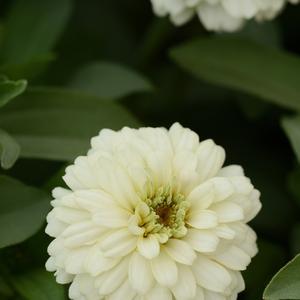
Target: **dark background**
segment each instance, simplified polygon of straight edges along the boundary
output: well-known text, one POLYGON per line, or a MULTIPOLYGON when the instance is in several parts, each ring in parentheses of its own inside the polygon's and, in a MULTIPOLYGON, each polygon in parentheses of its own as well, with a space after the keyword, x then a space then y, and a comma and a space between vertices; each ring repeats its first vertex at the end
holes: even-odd
MULTIPOLYGON (((78 70, 87 63, 95 61, 107 61, 127 66, 145 76, 155 88, 150 92, 132 94, 116 100, 136 117, 143 126, 170 126, 175 120, 197 132, 201 139, 211 138, 224 147, 227 153, 227 164, 234 163, 242 165, 250 178, 262 194, 263 209, 252 225, 257 232, 260 252, 245 274, 247 290, 239 299, 253 300, 262 298, 262 291, 276 271, 299 251, 299 189, 299 174, 295 156, 288 140, 279 123, 281 116, 293 114, 290 110, 284 109, 247 94, 207 83, 193 77, 174 63, 168 55, 169 49, 187 40, 197 37, 224 35, 206 32, 197 19, 177 29, 166 19, 159 19, 153 16, 150 1, 116 0, 91 0, 74 2, 72 12, 66 25, 52 50, 56 57, 39 75, 28 79, 29 87, 40 86, 50 86, 63 87, 68 86, 71 79, 78 70)), ((238 37, 242 36, 277 49, 284 49, 297 55, 300 51, 300 6, 289 6, 275 21, 261 25, 251 22, 240 32, 231 34, 238 37)), ((47 257, 46 248, 49 241, 41 229, 39 232, 24 242, 0 250, 0 259, 4 276, 17 276, 35 268, 42 268, 47 257)), ((35 158, 25 158, 21 157, 12 169, 0 172, 18 179, 26 184, 35 186, 48 192, 51 187, 62 182, 56 174, 64 168, 66 162, 35 158)), ((8 283, 8 291, 0 293, 0 299, 23 299, 24 295, 12 283, 8 283)), ((0 18, 4 29, 13 1, 0 1, 0 18)), ((26 43, 26 37, 23 43, 20 48, 26 43)))

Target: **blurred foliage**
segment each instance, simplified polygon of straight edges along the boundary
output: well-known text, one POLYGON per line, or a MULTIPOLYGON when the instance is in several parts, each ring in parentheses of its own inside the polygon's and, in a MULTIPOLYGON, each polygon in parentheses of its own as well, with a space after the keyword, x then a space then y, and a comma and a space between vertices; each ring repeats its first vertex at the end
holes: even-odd
MULTIPOLYGON (((240 32, 232 35, 207 33, 196 20, 180 28, 173 27, 168 20, 154 18, 149 1, 111 0, 13 0, 0 2, 0 166, 0 299, 65 299, 64 287, 54 284, 53 276, 43 271, 49 239, 43 232, 44 222, 49 206, 51 188, 63 184, 61 177, 67 164, 77 156, 86 152, 90 138, 105 127, 117 129, 123 126, 168 126, 176 120, 199 133, 201 139, 212 138, 227 150, 227 163, 243 164, 247 174, 262 193, 263 210, 252 223, 259 237, 260 252, 245 274, 247 290, 238 298, 248 300, 261 299, 264 288, 274 274, 299 251, 300 236, 299 232, 300 192, 299 158, 300 148, 300 123, 297 114, 300 109, 300 6, 288 7, 276 21, 263 24, 251 22, 240 32)), ((273 279, 265 294, 265 299, 295 299, 295 293, 300 294, 298 283, 286 292, 286 282, 299 280, 299 256, 273 279)))

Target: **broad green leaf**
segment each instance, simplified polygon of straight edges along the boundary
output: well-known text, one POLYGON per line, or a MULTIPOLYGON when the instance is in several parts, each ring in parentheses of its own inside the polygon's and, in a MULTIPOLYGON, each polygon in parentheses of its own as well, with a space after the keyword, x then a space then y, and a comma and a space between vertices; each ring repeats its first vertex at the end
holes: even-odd
POLYGON ((126 67, 114 63, 104 62, 93 62, 80 69, 73 79, 70 84, 71 87, 100 97, 104 99, 116 99, 124 97, 137 92, 146 92, 152 89, 150 82, 141 75, 134 71, 126 67))
POLYGON ((20 153, 20 147, 18 143, 6 132, 0 129, 0 163, 2 168, 4 169, 8 169, 12 167, 16 161, 20 153))
POLYGON ((37 232, 44 222, 47 213, 50 208, 49 197, 42 191, 32 187, 27 186, 20 182, 12 178, 4 176, 0 176, 0 193, 1 197, 0 202, 0 248, 1 248, 16 244, 21 242, 28 238, 37 232))
POLYGON ((124 108, 120 105, 111 102, 103 101, 97 97, 63 90, 51 89, 39 89, 30 91, 16 101, 5 108, 0 115, 0 126, 11 133, 21 147, 21 157, 38 158, 57 160, 72 160, 80 154, 86 153, 89 147, 90 138, 95 135, 103 128, 119 129, 124 126, 136 126, 139 124, 132 115, 124 108))
POLYGON ((298 255, 279 271, 273 278, 266 288, 264 292, 263 299, 269 300, 300 299, 300 255, 298 255))
POLYGON ((1 60, 6 63, 22 64, 42 55, 49 53, 57 41, 65 27, 70 15, 72 8, 72 0, 45 0, 41 1, 31 0, 16 0, 13 3, 5 25, 6 30, 0 54, 1 60))
POLYGON ((34 271, 27 272, 21 275, 16 276, 11 278, 11 282, 16 290, 24 299, 29 300, 61 300, 65 299, 63 286, 56 283, 53 274, 49 273, 44 270, 32 270, 34 271))
POLYGON ((27 84, 28 83, 24 80, 13 81, 5 79, 1 80, 0 81, 0 108, 6 104, 11 100, 25 91, 27 84))
POLYGON ((286 118, 282 120, 282 125, 287 135, 288 136, 293 148, 298 160, 299 163, 300 161, 300 116, 296 116, 298 117, 288 118, 286 118))
POLYGON ((299 74, 300 64, 300 58, 291 54, 268 47, 250 40, 226 37, 227 38, 202 38, 194 40, 178 47, 173 48, 170 53, 172 58, 182 67, 193 74, 197 77, 212 83, 258 96, 273 103, 292 109, 300 110, 300 78, 299 74))

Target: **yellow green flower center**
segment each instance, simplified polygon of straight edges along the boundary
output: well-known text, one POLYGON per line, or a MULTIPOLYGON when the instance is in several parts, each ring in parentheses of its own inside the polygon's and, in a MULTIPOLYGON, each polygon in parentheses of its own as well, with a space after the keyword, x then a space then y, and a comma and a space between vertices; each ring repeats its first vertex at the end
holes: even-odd
POLYGON ((145 228, 144 236, 156 233, 165 236, 166 240, 171 237, 179 238, 183 237, 187 233, 187 229, 185 225, 185 221, 186 213, 188 208, 188 204, 183 195, 179 193, 173 194, 169 186, 166 188, 162 187, 157 190, 152 196, 146 198, 144 201, 149 208, 149 213, 143 220, 143 224, 141 225, 145 228))

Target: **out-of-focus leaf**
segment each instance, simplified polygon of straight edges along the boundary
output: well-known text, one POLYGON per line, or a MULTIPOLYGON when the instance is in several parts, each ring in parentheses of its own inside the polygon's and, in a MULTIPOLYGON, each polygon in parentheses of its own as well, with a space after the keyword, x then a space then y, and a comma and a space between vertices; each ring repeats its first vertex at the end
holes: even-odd
POLYGON ((62 33, 71 14, 72 8, 72 0, 45 0, 41 1, 29 0, 15 0, 12 5, 5 24, 5 33, 0 50, 0 63, 1 61, 0 71, 8 75, 12 78, 19 78, 21 77, 32 78, 44 70, 51 61, 53 61, 54 57, 51 51, 62 33))
POLYGON ((11 278, 11 282, 14 287, 19 294, 25 299, 30 300, 61 300, 65 299, 64 294, 64 289, 62 285, 58 285, 55 281, 53 274, 49 273, 44 270, 34 270, 15 277, 11 278))
POLYGON ((39 56, 47 54, 52 49, 65 27, 70 15, 72 8, 72 0, 45 0, 41 1, 31 0, 16 0, 13 3, 5 25, 6 31, 5 36, 0 54, 1 60, 6 63, 21 64, 39 56))
POLYGON ((29 80, 35 77, 39 74, 43 72, 51 62, 55 60, 55 55, 50 53, 48 54, 39 56, 32 59, 26 62, 17 64, 13 63, 8 63, 0 66, 0 72, 4 74, 5 74, 11 78, 18 78, 25 77, 29 80))
POLYGON ((266 288, 264 292, 263 299, 270 300, 296 299, 300 299, 300 255, 298 255, 278 272, 272 279, 266 288))
POLYGON ((265 115, 269 108, 270 108, 271 104, 266 102, 261 101, 255 97, 251 96, 253 95, 245 94, 240 94, 242 95, 237 95, 237 100, 240 107, 246 117, 253 121, 260 118, 264 115, 265 115))
POLYGON ((0 299, 11 299, 11 297, 12 297, 14 293, 10 286, 8 284, 4 279, 3 277, 0 277, 0 299))
POLYGON ((114 63, 104 62, 93 62, 80 69, 73 79, 70 84, 71 87, 100 97, 104 99, 115 99, 122 98, 136 92, 146 92, 151 91, 152 87, 149 81, 141 75, 134 71, 126 67, 114 63))
POLYGON ((297 117, 289 118, 284 118, 282 121, 282 125, 285 131, 291 142, 293 148, 298 160, 299 163, 300 161, 300 118, 298 115, 297 117))
POLYGON ((163 19, 159 18, 154 18, 152 22, 148 27, 147 30, 143 36, 143 39, 139 50, 139 54, 136 61, 139 61, 139 65, 143 65, 147 64, 154 54, 157 54, 157 52, 162 51, 164 44, 176 31, 176 27, 174 27, 172 23, 168 20, 164 18, 163 19))
POLYGON ((297 168, 289 174, 288 181, 288 187, 290 192, 291 192, 295 199, 298 204, 300 205, 300 169, 299 167, 297 168))
POLYGON ((138 122, 125 108, 115 103, 104 101, 97 97, 63 90, 51 89, 38 89, 30 91, 13 103, 5 108, 0 115, 0 126, 11 133, 21 146, 21 156, 25 157, 61 160, 71 160, 80 154, 84 154, 88 150, 90 138, 95 135, 103 128, 119 129, 124 126, 138 126, 138 122))
POLYGON ((17 180, 4 176, 0 176, 0 193, 1 197, 0 202, 0 248, 16 244, 21 242, 28 238, 38 231, 44 222, 46 214, 50 207, 48 196, 42 191, 32 187, 27 186, 17 180))
POLYGON ((16 161, 20 153, 20 147, 18 143, 6 132, 0 129, 0 159, 1 167, 5 169, 8 169, 12 167, 16 161))
POLYGON ((249 300, 260 299, 262 298, 263 291, 268 282, 270 277, 284 264, 286 258, 286 254, 283 247, 280 246, 280 245, 263 240, 258 240, 258 244, 259 252, 255 257, 248 268, 243 274, 246 284, 247 290, 246 288, 245 300, 249 300))
POLYGON ((252 21, 247 22, 245 26, 240 31, 233 33, 222 33, 222 35, 230 36, 231 37, 246 38, 262 44, 276 48, 280 47, 281 41, 281 29, 279 25, 276 21, 270 22, 258 22, 254 20, 250 20, 252 21))
POLYGON ((291 248, 293 252, 295 255, 299 253, 300 253, 300 223, 297 223, 294 227, 291 233, 291 248))
POLYGON ((51 192, 54 188, 58 186, 63 187, 61 186, 66 186, 66 185, 62 178, 64 176, 66 167, 67 167, 67 164, 61 168, 46 181, 43 186, 43 189, 48 191, 51 192))
POLYGON ((300 64, 300 58, 285 52, 270 48, 259 43, 243 39, 225 37, 227 38, 205 38, 194 40, 178 47, 172 49, 170 53, 172 58, 182 67, 196 76, 209 82, 245 92, 255 95, 284 107, 300 110, 300 78, 299 74, 300 64))
POLYGON ((6 104, 11 100, 25 91, 27 85, 27 81, 26 80, 10 81, 12 80, 2 79, 4 80, 0 80, 0 107, 4 106, 6 104))

